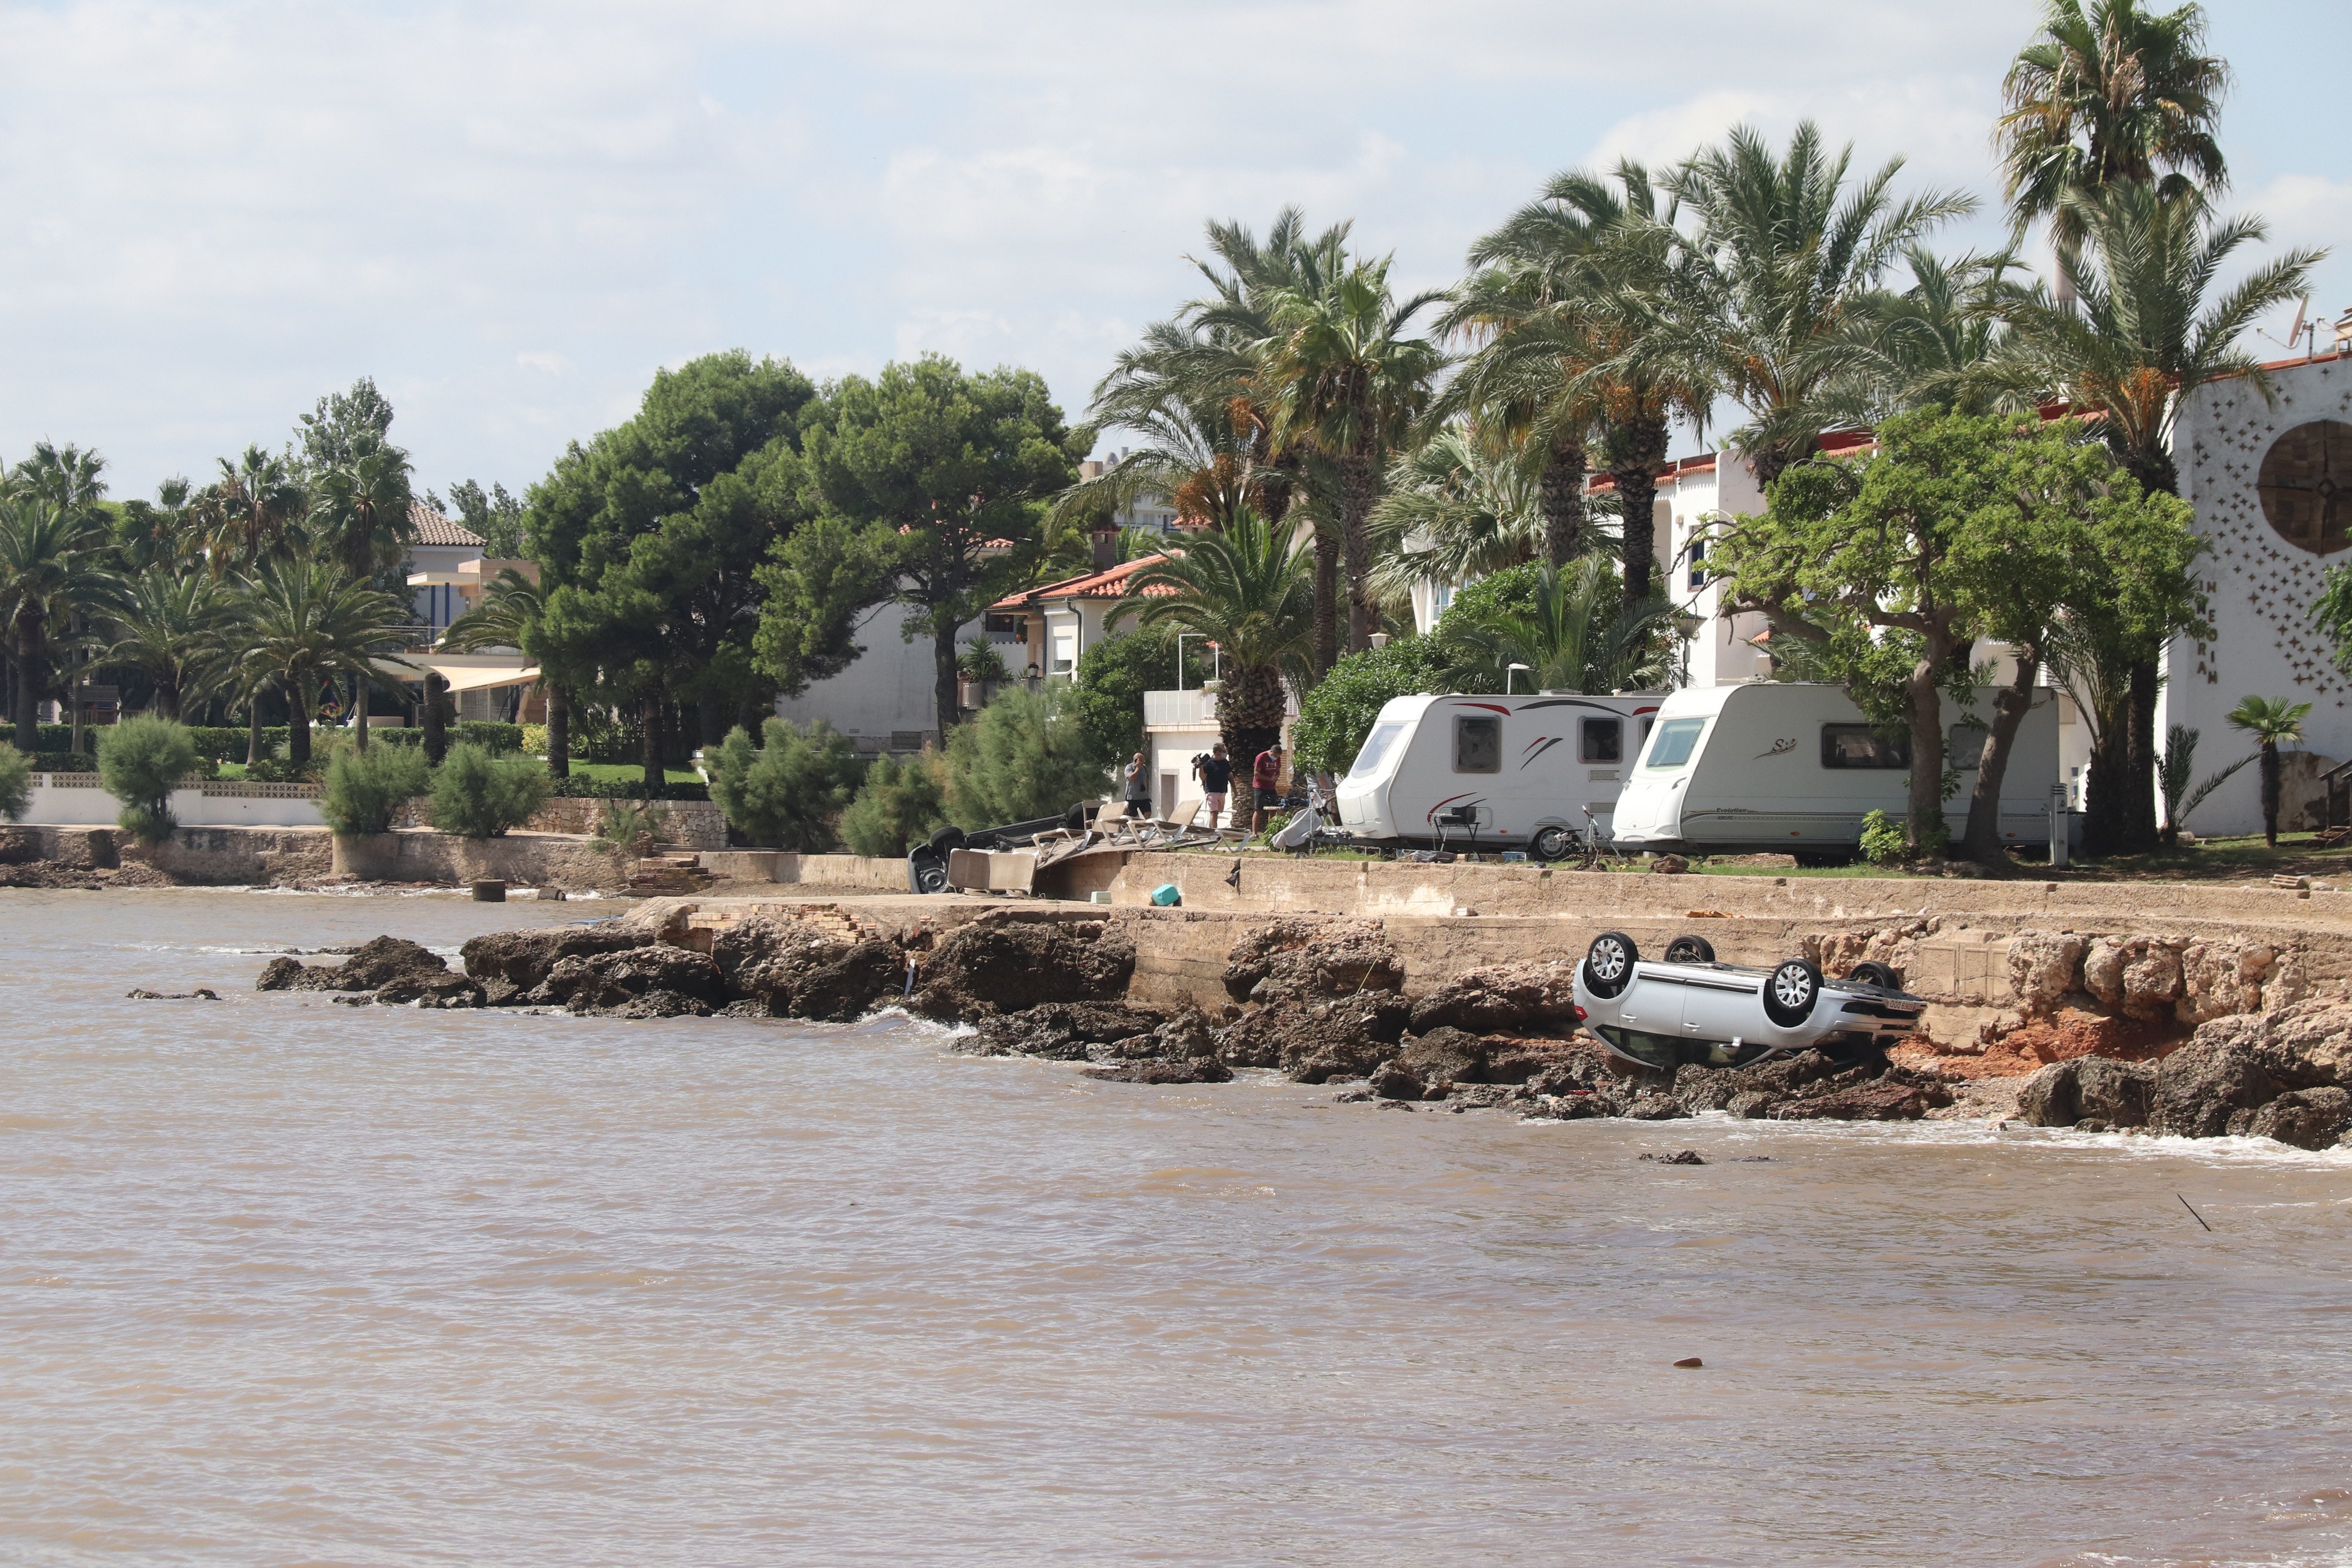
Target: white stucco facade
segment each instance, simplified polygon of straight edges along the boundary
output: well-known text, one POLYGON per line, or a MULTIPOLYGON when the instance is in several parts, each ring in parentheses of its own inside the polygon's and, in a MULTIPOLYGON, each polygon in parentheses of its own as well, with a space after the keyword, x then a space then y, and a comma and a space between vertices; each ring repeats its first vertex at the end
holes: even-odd
MULTIPOLYGON (((2201 778, 2245 752, 2245 738, 2227 724, 2227 714, 2244 696, 2284 697, 2312 703, 2303 749, 2332 762, 2352 756, 2352 682, 2335 667, 2333 643, 2309 618, 2326 569, 2349 563, 2345 529, 2352 524, 2352 355, 2271 366, 2272 399, 2246 379, 2207 385, 2183 400, 2173 445, 2183 496, 2196 509, 2196 530, 2209 543, 2196 568, 2216 636, 2210 641, 2177 638, 2168 650, 2158 732, 2181 722, 2201 732, 2196 773, 2201 778)), ((2258 772, 2242 769, 2191 816, 2187 826, 2200 834, 2242 834, 2261 831, 2258 772)))
MULTIPOLYGON (((885 605, 869 618, 857 635, 866 651, 842 674, 814 683, 799 698, 778 696, 774 704, 777 715, 804 725, 822 720, 849 738, 860 752, 910 752, 940 742, 935 686, 935 646, 928 629, 919 630, 911 643, 901 636, 903 626, 921 613, 907 605, 885 605)), ((999 649, 1016 676, 1020 673, 1020 649, 1004 641, 999 649)), ((958 631, 960 646, 980 631, 982 623, 976 620, 958 631)))

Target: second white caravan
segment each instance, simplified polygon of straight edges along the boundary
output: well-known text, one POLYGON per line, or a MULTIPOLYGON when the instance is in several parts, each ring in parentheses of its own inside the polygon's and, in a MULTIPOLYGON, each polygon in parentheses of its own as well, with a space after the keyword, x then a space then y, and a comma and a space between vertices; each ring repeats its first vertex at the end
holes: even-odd
MULTIPOLYGON (((1874 808, 1898 819, 1906 812, 1910 757, 1908 737, 1874 732, 1843 687, 1827 684, 1759 681, 1681 690, 1664 700, 1646 745, 1631 769, 1616 806, 1614 836, 1620 849, 1705 854, 1787 851, 1802 862, 1832 863, 1850 858, 1859 844, 1864 816, 1874 808)), ((2003 778, 2000 826, 2004 842, 2047 845, 2052 786, 2059 776, 2059 694, 2039 689, 2017 735, 2003 778)), ((1956 837, 1963 826, 1986 732, 1976 721, 1947 704, 1947 763, 1958 771, 1959 789, 1946 807, 1956 837)), ((1990 722, 1992 691, 1979 689, 1974 712, 1990 722)))

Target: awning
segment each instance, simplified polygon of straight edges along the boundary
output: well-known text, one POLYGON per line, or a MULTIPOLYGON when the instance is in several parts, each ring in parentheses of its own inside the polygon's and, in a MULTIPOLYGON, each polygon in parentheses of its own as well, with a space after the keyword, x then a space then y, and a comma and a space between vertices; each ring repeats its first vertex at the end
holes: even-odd
POLYGON ((444 655, 428 658, 420 655, 406 660, 377 659, 374 668, 390 678, 410 681, 423 681, 427 671, 437 672, 444 678, 451 693, 528 685, 540 679, 539 666, 518 666, 512 659, 481 658, 444 655))

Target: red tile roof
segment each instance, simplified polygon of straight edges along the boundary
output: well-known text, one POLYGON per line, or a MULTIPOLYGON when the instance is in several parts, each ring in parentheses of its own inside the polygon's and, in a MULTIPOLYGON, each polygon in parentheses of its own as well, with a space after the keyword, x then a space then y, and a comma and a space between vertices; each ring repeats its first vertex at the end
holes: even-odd
POLYGON ((423 545, 486 548, 487 541, 460 523, 455 522, 420 502, 411 501, 408 519, 415 542, 423 545))
MULTIPOLYGON (((1045 601, 1083 598, 1113 599, 1128 596, 1127 580, 1141 568, 1168 558, 1165 554, 1156 552, 1113 567, 1053 582, 1003 597, 990 608, 1001 612, 1030 608, 1045 601)), ((1167 596, 1177 591, 1165 585, 1150 585, 1139 591, 1145 596, 1167 596)))

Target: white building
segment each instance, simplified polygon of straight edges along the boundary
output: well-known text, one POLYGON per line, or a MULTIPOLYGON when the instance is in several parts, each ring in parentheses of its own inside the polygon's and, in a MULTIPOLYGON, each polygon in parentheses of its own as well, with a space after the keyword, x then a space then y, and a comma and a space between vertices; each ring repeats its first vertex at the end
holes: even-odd
MULTIPOLYGON (((861 752, 911 753, 940 743, 936 691, 935 642, 928 627, 919 628, 913 641, 905 640, 901 629, 921 613, 911 606, 892 604, 880 606, 857 631, 866 651, 843 673, 814 683, 800 697, 778 696, 773 706, 778 715, 804 726, 821 721, 845 735, 861 752)), ((999 616, 992 616, 959 628, 960 646, 975 635, 985 635, 1017 675, 1021 662, 1010 629, 998 630, 999 616)))
MULTIPOLYGON (((2183 495, 2196 510, 2196 528, 2210 547, 2195 567, 2216 635, 2210 642, 2177 638, 2167 651, 2158 733, 2179 722, 2200 731, 2197 773, 2200 778, 2245 752, 2248 744, 2225 717, 2244 696, 2284 697, 2310 703, 2302 756, 2291 757, 2282 827, 2301 828, 2316 774, 2352 754, 2352 681, 2336 668, 2334 644, 2309 618, 2327 568, 2351 563, 2352 526, 2352 353, 2340 338, 2335 355, 2269 365, 2273 402, 2243 379, 2210 384, 2183 401, 2173 444, 2183 495)), ((2189 817, 2189 827, 2208 835, 2261 831, 2258 770, 2239 772, 2189 817)))

